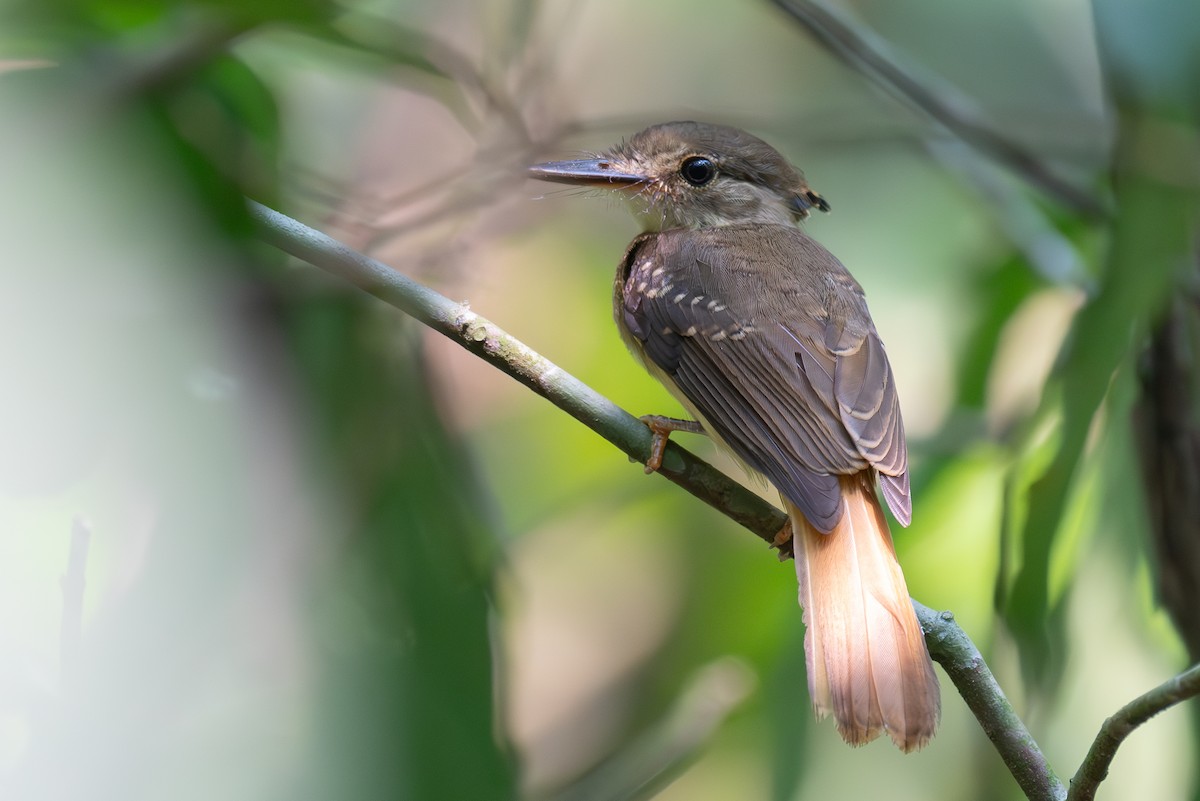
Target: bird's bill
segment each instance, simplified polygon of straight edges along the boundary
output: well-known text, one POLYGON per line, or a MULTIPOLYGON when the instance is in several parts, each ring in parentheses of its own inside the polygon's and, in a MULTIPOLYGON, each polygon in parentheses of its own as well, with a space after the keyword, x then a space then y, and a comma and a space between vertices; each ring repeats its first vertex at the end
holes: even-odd
POLYGON ((641 183, 646 180, 645 176, 623 171, 611 161, 606 159, 586 159, 569 161, 551 162, 534 165, 528 168, 529 177, 539 180, 585 186, 614 187, 627 186, 641 183))

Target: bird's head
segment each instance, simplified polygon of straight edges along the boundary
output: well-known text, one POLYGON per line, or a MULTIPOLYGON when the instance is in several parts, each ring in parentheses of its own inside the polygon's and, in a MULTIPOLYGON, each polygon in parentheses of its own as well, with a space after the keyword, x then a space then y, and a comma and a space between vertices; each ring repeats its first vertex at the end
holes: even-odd
POLYGON ((737 128, 693 122, 672 122, 649 127, 597 158, 539 164, 529 168, 530 176, 541 180, 619 190, 648 230, 708 227, 742 223, 792 224, 808 216, 811 208, 829 211, 827 201, 808 187, 803 174, 767 143, 737 128))

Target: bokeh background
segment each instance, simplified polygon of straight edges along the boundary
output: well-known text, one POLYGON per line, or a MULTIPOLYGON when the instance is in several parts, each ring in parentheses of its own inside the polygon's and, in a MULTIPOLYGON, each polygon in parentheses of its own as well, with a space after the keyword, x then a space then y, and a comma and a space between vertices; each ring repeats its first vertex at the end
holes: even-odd
MULTIPOLYGON (((640 466, 529 391, 385 305, 259 242, 242 198, 249 196, 308 222, 471 307, 635 414, 678 412, 678 406, 626 355, 609 317, 612 271, 636 224, 612 199, 525 181, 524 164, 601 149, 656 121, 697 119, 745 126, 789 155, 834 208, 806 225, 862 282, 895 368, 909 435, 916 513, 896 543, 914 598, 957 614, 1063 779, 1073 774, 1105 716, 1200 658, 1200 447, 1195 428, 1196 217, 1200 180, 1200 6, 1183 1, 793 2, 802 19, 774 4, 533 0, 358 2, 7 1, 0 11, 0 798, 622 799, 1020 798, 1017 787, 944 675, 942 732, 922 753, 903 757, 885 741, 854 751, 809 713, 794 573, 754 537, 640 466), (857 37, 850 45, 813 34, 825 13, 857 37)), ((1156 717, 1124 745, 1100 794, 1108 798, 1200 798, 1196 702, 1156 717)), ((682 443, 735 472, 701 437, 682 443)))

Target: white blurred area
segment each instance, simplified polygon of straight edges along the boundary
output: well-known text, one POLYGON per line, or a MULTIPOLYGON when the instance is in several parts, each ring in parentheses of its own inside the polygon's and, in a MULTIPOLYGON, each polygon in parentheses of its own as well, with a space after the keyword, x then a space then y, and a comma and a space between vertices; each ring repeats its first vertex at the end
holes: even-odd
POLYGON ((221 236, 177 189, 177 176, 137 123, 118 124, 79 105, 41 103, 69 96, 53 77, 29 75, 28 92, 5 85, 0 143, 0 363, 4 375, 0 409, 0 793, 5 799, 272 798, 291 782, 306 734, 307 649, 299 603, 310 584, 315 530, 322 518, 321 493, 299 473, 305 463, 296 446, 295 398, 271 353, 279 344, 256 335, 254 300, 221 236), (74 529, 88 549, 70 552, 74 529))

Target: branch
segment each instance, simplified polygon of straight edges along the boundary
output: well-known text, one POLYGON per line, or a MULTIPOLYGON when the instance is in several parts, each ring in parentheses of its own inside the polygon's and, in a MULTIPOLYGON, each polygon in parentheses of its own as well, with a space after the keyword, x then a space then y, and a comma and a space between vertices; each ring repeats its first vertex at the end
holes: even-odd
POLYGON ((978 649, 957 623, 950 612, 937 612, 914 600, 913 604, 925 635, 931 657, 941 664, 1024 793, 1032 801, 1060 801, 1067 797, 1067 791, 1050 766, 1035 740, 1023 723, 995 679, 978 649))
POLYGON ((1098 786, 1107 777, 1109 767, 1120 745, 1136 728, 1167 708, 1200 694, 1200 663, 1132 701, 1106 720, 1074 778, 1067 799, 1071 801, 1089 801, 1094 798, 1098 786))
MULTIPOLYGON (((445 297, 333 239, 271 209, 250 200, 249 209, 264 241, 310 264, 334 274, 422 322, 514 378, 608 440, 632 458, 644 463, 649 455, 652 437, 646 425, 466 307, 445 297)), ((1062 801, 1065 790, 995 680, 979 652, 948 612, 938 613, 914 601, 932 658, 941 664, 1024 791, 1032 801, 1062 801)), ((669 441, 659 473, 770 543, 786 521, 786 515, 675 443, 669 441)))
POLYGON ((983 118, 972 99, 949 83, 927 74, 918 78, 912 68, 904 65, 887 42, 863 26, 855 24, 833 8, 818 0, 771 0, 774 4, 798 22, 833 55, 886 90, 917 108, 945 128, 993 159, 1006 165, 1063 205, 1086 217, 1099 218, 1107 216, 1107 211, 1090 190, 1064 179, 1037 155, 1000 133, 983 118))

